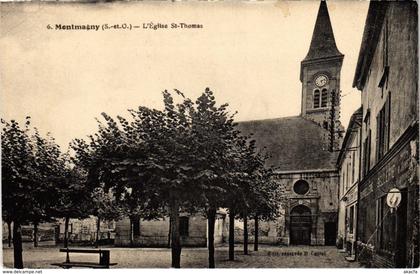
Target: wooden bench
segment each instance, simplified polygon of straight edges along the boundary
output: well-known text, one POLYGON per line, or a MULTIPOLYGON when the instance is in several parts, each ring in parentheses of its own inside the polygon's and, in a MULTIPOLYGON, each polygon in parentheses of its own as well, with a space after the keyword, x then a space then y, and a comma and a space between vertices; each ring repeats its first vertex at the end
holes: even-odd
POLYGON ((66 261, 62 263, 55 263, 51 265, 57 266, 68 269, 69 268, 75 267, 86 268, 108 268, 113 265, 115 265, 118 263, 110 263, 110 251, 108 250, 94 249, 76 249, 62 248, 58 251, 62 252, 66 252, 66 261), (69 253, 73 253, 94 254, 99 254, 99 263, 89 262, 71 262, 70 259, 69 253))

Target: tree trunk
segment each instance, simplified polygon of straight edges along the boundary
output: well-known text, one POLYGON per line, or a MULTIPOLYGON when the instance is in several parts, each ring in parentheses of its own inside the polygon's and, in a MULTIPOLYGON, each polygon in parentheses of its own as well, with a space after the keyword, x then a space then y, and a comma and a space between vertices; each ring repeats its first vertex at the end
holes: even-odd
POLYGON ((170 249, 171 245, 171 234, 172 236, 171 232, 172 220, 173 219, 169 218, 169 225, 168 240, 168 246, 170 249))
POLYGON ((243 234, 244 240, 243 238, 244 250, 244 255, 248 255, 248 222, 247 213, 245 209, 243 219, 244 230, 243 234))
POLYGON ((68 246, 68 231, 69 221, 69 217, 67 217, 69 216, 65 217, 65 221, 64 234, 64 248, 67 248, 68 246))
POLYGON ((11 221, 9 221, 7 222, 8 230, 8 247, 11 247, 12 237, 11 225, 11 221))
POLYGON ((233 261, 234 259, 234 229, 235 213, 231 210, 230 209, 229 216, 229 260, 233 261))
POLYGON ((173 199, 171 203, 170 210, 170 216, 172 220, 171 225, 171 247, 172 261, 171 266, 175 268, 180 268, 181 250, 180 236, 179 225, 179 203, 177 199, 173 199))
POLYGON ((130 216, 130 247, 133 247, 134 243, 133 223, 133 218, 134 217, 130 216))
POLYGON ((33 237, 34 235, 33 244, 34 242, 34 247, 38 247, 38 224, 36 221, 34 224, 34 232, 33 237))
POLYGON ((258 244, 259 230, 258 215, 255 215, 254 219, 255 223, 254 222, 255 227, 254 238, 254 251, 258 251, 258 244))
POLYGON ((97 217, 97 223, 96 236, 95 247, 98 248, 99 246, 99 242, 100 238, 99 240, 100 226, 100 217, 97 217))
POLYGON ((215 252, 214 239, 215 224, 216 218, 216 208, 212 207, 208 210, 207 216, 208 218, 208 256, 209 268, 215 268, 215 264, 214 255, 215 252))
POLYGON ((13 235, 14 263, 14 268, 19 269, 23 269, 23 263, 22 246, 22 242, 21 227, 19 223, 15 221, 14 220, 13 227, 13 235))

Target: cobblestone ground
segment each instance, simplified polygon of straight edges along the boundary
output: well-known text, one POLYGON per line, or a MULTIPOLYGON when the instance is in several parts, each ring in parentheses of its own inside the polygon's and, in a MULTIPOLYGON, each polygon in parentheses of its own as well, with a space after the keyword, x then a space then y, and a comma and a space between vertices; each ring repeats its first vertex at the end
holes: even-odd
MULTIPOLYGON (((252 251, 253 246, 250 245, 250 255, 242 255, 242 245, 237 245, 235 248, 235 261, 228 261, 228 250, 227 246, 218 247, 215 254, 216 264, 216 268, 324 268, 356 268, 361 266, 356 262, 349 262, 345 260, 344 253, 341 253, 334 247, 315 246, 317 247, 305 246, 282 247, 274 246, 265 246, 261 245, 259 251, 252 251)), ((110 247, 111 253, 111 261, 119 264, 115 267, 122 268, 168 268, 171 264, 171 256, 170 249, 160 248, 118 248, 110 247)), ((24 266, 28 268, 54 268, 51 263, 63 262, 65 259, 65 253, 58 252, 58 247, 41 247, 37 248, 24 248, 24 266)), ((207 268, 207 249, 203 248, 183 248, 182 252, 181 265, 182 268, 207 268)), ((70 254, 70 259, 76 261, 90 261, 94 262, 98 260, 98 255, 88 254, 70 254)), ((13 267, 13 250, 9 248, 4 248, 3 253, 4 267, 13 267)))

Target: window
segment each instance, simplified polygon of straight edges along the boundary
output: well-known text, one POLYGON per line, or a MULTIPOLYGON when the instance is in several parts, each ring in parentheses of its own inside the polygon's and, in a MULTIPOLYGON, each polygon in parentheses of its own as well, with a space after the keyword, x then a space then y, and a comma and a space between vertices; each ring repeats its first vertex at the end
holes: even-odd
POLYGON ((353 234, 354 226, 354 206, 352 206, 350 207, 349 218, 349 234, 353 234))
POLYGON ((384 105, 380 111, 377 117, 377 140, 376 145, 377 151, 376 155, 377 157, 377 161, 379 161, 389 149, 389 143, 390 121, 390 94, 389 94, 386 101, 384 105))
POLYGON ((352 179, 351 184, 352 186, 355 181, 355 160, 356 156, 354 150, 352 153, 352 177, 351 175, 352 179))
POLYGON ((381 98, 383 98, 384 92, 384 91, 387 87, 388 76, 389 72, 389 66, 386 66, 383 70, 383 74, 378 85, 379 88, 381 88, 381 98))
POLYGON ((89 232, 89 227, 86 225, 82 225, 81 228, 81 234, 88 234, 89 232))
POLYGON ((387 87, 389 71, 388 60, 388 23, 386 19, 385 22, 383 26, 383 30, 382 49, 382 62, 383 72, 382 76, 378 85, 379 88, 381 88, 381 98, 383 97, 384 93, 384 91, 387 87))
POLYGON ((384 251, 393 252, 395 243, 396 229, 395 214, 391 214, 388 206, 386 202, 386 194, 384 196, 377 200, 377 218, 378 236, 379 248, 384 251))
POLYGON ((371 235, 368 235, 367 230, 367 205, 362 203, 360 206, 361 206, 359 209, 359 213, 360 215, 358 216, 357 227, 358 235, 357 240, 361 240, 362 242, 366 243, 371 235))
POLYGON ((371 141, 371 131, 369 128, 370 124, 368 120, 367 125, 367 127, 368 133, 363 145, 363 174, 365 177, 370 169, 370 159, 371 141))
POLYGON ((293 188, 294 192, 298 194, 302 195, 306 194, 309 190, 309 183, 304 180, 299 180, 294 184, 293 188))
POLYGON ((314 108, 319 108, 320 106, 320 92, 317 88, 314 92, 314 108))
POLYGON ((350 162, 347 162, 346 177, 346 190, 349 189, 350 184, 351 186, 350 175, 350 171, 351 169, 350 162))
POLYGON ((344 190, 345 192, 347 190, 347 186, 348 182, 347 184, 348 176, 348 165, 346 161, 345 163, 344 178, 344 190))
POLYGON ((136 216, 131 218, 131 223, 133 236, 140 236, 140 221, 139 217, 136 216))
POLYGON ((324 89, 322 90, 321 99, 321 107, 327 107, 328 95, 328 93, 326 89, 324 89))
POLYGON ((188 236, 189 234, 189 217, 185 216, 183 216, 179 218, 179 224, 180 236, 188 236))

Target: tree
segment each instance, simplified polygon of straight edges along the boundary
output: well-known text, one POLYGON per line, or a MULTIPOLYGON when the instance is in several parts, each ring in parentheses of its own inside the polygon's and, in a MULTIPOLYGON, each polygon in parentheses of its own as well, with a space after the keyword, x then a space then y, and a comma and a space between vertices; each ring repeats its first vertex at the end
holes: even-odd
POLYGON ((259 172, 253 186, 254 188, 253 195, 250 200, 251 208, 249 212, 250 216, 253 216, 254 220, 254 251, 258 251, 259 224, 259 220, 268 221, 272 221, 276 219, 279 215, 279 210, 281 206, 284 202, 284 197, 281 195, 279 186, 277 182, 272 178, 272 169, 266 169, 259 172))
POLYGON ((229 260, 234 260, 234 222, 236 217, 241 217, 244 221, 244 254, 248 253, 248 246, 247 239, 248 235, 247 230, 247 221, 248 211, 250 207, 249 198, 253 196, 253 191, 252 184, 255 176, 254 173, 258 166, 256 160, 255 141, 249 140, 249 136, 244 136, 242 135, 236 138, 234 158, 236 161, 231 165, 234 171, 234 175, 233 179, 237 184, 235 188, 228 192, 230 194, 226 196, 226 205, 229 210, 229 260))
MULTIPOLYGON (((227 196, 227 201, 226 205, 229 209, 229 260, 234 260, 234 223, 235 217, 242 218, 244 225, 243 244, 244 250, 244 255, 248 254, 248 217, 253 215, 256 216, 256 226, 258 226, 258 216, 261 215, 265 220, 273 219, 277 216, 279 204, 279 189, 277 184, 271 179, 272 173, 272 169, 266 167, 265 162, 269 156, 261 151, 257 151, 255 140, 251 140, 251 136, 242 136, 236 139, 236 156, 239 160, 233 165, 235 172, 234 180, 238 183, 236 189, 227 196)), ((256 242, 258 242, 258 236, 256 233, 256 242)))
POLYGON ((60 201, 59 197, 59 193, 61 186, 61 182, 64 181, 67 173, 67 169, 68 159, 62 154, 59 146, 55 143, 55 139, 48 132, 46 137, 42 137, 36 128, 33 129, 34 133, 31 137, 32 142, 34 143, 33 147, 35 171, 34 178, 36 178, 36 183, 39 184, 39 190, 32 193, 34 197, 34 202, 37 206, 32 215, 30 220, 34 226, 34 246, 38 246, 38 223, 52 221, 54 220, 53 210, 60 201))
POLYGON ((65 222, 64 231, 64 248, 68 247, 68 230, 70 218, 76 218, 80 219, 89 217, 92 206, 91 194, 93 190, 87 183, 86 176, 87 176, 83 170, 71 164, 71 160, 66 156, 66 162, 65 173, 62 179, 56 183, 57 190, 57 197, 56 202, 50 210, 50 214, 55 218, 64 218, 65 222))
POLYGON ((279 191, 279 186, 272 178, 273 169, 265 167, 265 162, 269 157, 267 154, 256 151, 256 144, 254 140, 251 140, 247 145, 245 151, 245 160, 243 161, 244 167, 250 177, 247 186, 249 189, 246 190, 242 207, 243 208, 242 215, 244 222, 244 254, 248 254, 248 233, 247 220, 248 216, 254 216, 255 233, 254 238, 254 250, 258 251, 258 222, 260 218, 266 221, 273 220, 278 217, 280 205, 282 201, 282 197, 279 191))
POLYGON ((165 111, 161 111, 140 107, 138 111, 131 110, 134 121, 130 123, 122 117, 118 117, 122 129, 119 128, 117 122, 107 115, 103 114, 107 125, 100 124, 99 132, 90 138, 90 143, 80 140, 75 140, 73 147, 76 152, 77 163, 84 167, 88 172, 89 181, 95 185, 104 184, 105 188, 113 189, 117 201, 136 200, 136 206, 146 219, 168 214, 171 218, 172 248, 172 267, 180 267, 180 257, 181 251, 179 231, 179 212, 183 201, 188 201, 189 178, 188 173, 192 168, 188 166, 187 137, 185 123, 181 113, 177 113, 171 97, 168 92, 164 92, 165 111))
POLYGON ((54 204, 56 196, 56 192, 55 182, 63 175, 63 159, 58 145, 56 145, 53 138, 49 136, 42 138, 36 129, 34 129, 35 133, 31 133, 30 122, 30 117, 27 118, 23 129, 14 119, 9 122, 2 120, 2 183, 2 196, 3 216, 6 215, 13 223, 14 268, 23 268, 22 251, 21 225, 30 222, 36 224, 41 221, 47 221, 51 219, 48 213, 49 208, 54 204))
POLYGON ((251 177, 253 154, 255 150, 254 142, 248 142, 248 136, 241 136, 240 132, 235 128, 234 115, 230 115, 227 111, 228 104, 224 104, 217 106, 215 98, 212 91, 207 88, 203 94, 196 100, 195 105, 188 107, 189 115, 188 117, 191 121, 191 133, 192 137, 188 140, 193 153, 190 155, 191 165, 195 174, 193 178, 196 187, 189 190, 194 192, 190 198, 190 207, 202 209, 208 221, 208 234, 209 268, 215 268, 214 255, 214 230, 217 208, 229 206, 233 210, 235 204, 231 202, 237 199, 233 193, 246 193, 250 191, 249 180, 251 177), (243 165, 246 161, 247 165, 243 165))
POLYGON ((13 120, 9 123, 2 120, 3 131, 2 132, 2 200, 3 216, 7 216, 9 221, 13 221, 13 235, 14 257, 14 268, 23 268, 22 252, 21 231, 20 225, 23 221, 27 221, 27 216, 23 219, 21 213, 26 215, 29 205, 28 200, 32 198, 29 192, 30 186, 27 182, 28 178, 31 178, 32 172, 29 163, 32 158, 32 145, 29 137, 27 133, 30 122, 28 118, 24 129, 21 129, 18 123, 13 120))
POLYGON ((195 185, 201 185, 199 192, 195 197, 199 197, 199 200, 193 203, 203 210, 208 222, 208 252, 209 268, 215 268, 214 253, 214 231, 217 209, 225 204, 225 197, 229 191, 234 191, 236 184, 232 177, 232 163, 235 159, 234 148, 239 132, 235 130, 235 125, 233 121, 234 115, 230 115, 227 111, 228 104, 216 105, 215 98, 211 90, 207 88, 203 94, 195 101, 195 108, 190 109, 191 124, 193 140, 193 151, 192 158, 197 175, 194 179, 196 180, 195 185))
POLYGON ((257 154, 255 144, 255 140, 248 141, 246 138, 241 139, 242 144, 240 144, 243 149, 242 154, 243 161, 241 161, 242 165, 241 167, 243 171, 246 175, 246 179, 243 185, 243 188, 241 193, 242 201, 241 199, 242 209, 241 216, 243 220, 243 228, 244 226, 243 234, 244 240, 243 238, 244 255, 248 255, 248 214, 254 205, 250 202, 252 201, 257 189, 253 187, 258 179, 257 173, 260 172, 260 169, 264 169, 264 163, 262 158, 257 154))

